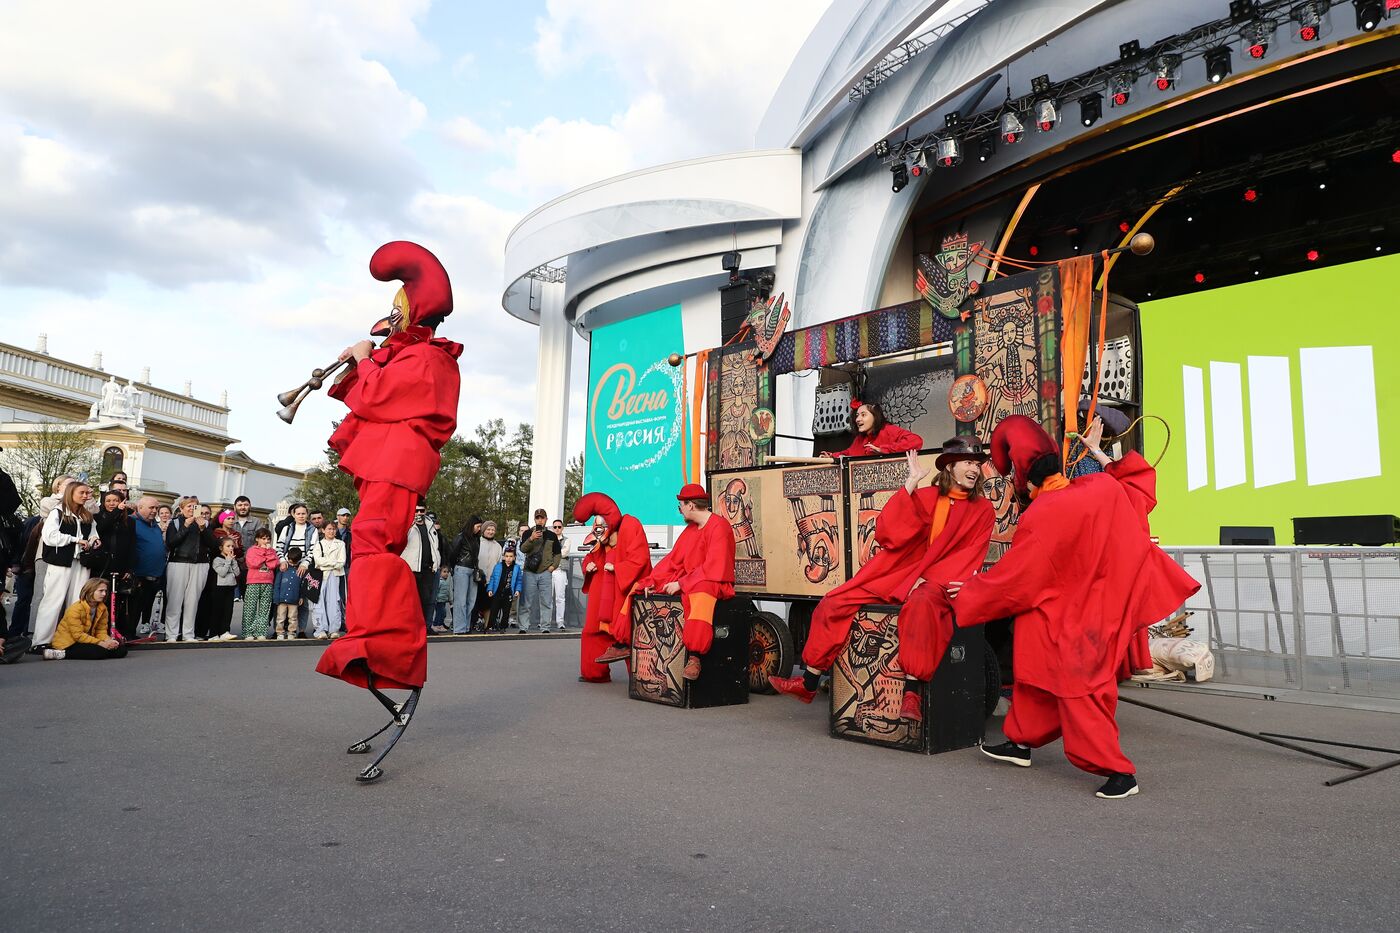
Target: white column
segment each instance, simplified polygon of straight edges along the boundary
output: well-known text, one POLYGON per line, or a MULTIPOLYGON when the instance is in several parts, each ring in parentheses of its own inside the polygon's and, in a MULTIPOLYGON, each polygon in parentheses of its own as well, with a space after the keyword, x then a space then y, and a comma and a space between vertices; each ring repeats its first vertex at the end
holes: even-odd
MULTIPOLYGON (((536 405, 529 512, 543 506, 552 518, 563 516, 566 461, 572 330, 564 315, 564 284, 541 283, 541 319, 539 332, 536 405)), ((528 513, 523 521, 532 521, 528 513)))

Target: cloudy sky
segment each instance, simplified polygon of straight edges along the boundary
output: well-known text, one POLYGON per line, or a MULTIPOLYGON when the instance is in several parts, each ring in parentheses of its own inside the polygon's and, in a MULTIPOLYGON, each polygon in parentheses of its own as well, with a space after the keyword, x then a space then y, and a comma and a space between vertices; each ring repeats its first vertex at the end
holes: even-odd
MULTIPOLYGON (((452 276, 457 310, 439 333, 466 342, 459 431, 496 416, 511 422, 534 420, 535 330, 499 308, 504 237, 522 215, 557 194, 637 167, 749 147, 759 119, 788 64, 830 0, 715 0, 701 5, 638 0, 323 0, 247 0, 239 4, 7 0, 0 63, 0 339, 31 348, 44 330, 53 355, 86 364, 100 348, 108 371, 135 378, 149 365, 155 385, 178 391, 191 379, 196 397, 213 401, 229 391, 232 434, 252 457, 288 466, 318 461, 336 405, 320 395, 305 405, 293 429, 275 419, 275 395, 331 359, 389 307, 395 287, 372 280, 365 267, 374 248, 389 239, 414 239, 436 252, 452 276)), ((568 448, 582 450, 579 401, 568 448)), ((575 349, 575 386, 582 384, 586 345, 575 349)))

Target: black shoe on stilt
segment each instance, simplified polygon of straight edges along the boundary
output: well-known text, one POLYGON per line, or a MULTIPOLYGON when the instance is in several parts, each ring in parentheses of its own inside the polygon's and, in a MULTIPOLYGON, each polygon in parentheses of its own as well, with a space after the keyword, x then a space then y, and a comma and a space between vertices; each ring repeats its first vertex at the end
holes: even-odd
POLYGON ((1139 788, 1134 775, 1128 774, 1113 774, 1096 792, 1095 797, 1106 799, 1120 799, 1139 794, 1139 788))

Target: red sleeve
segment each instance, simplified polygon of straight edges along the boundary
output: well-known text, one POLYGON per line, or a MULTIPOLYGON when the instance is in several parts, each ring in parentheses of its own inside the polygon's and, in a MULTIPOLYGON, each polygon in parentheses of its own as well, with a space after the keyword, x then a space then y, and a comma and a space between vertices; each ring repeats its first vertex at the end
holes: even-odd
POLYGON ((689 593, 700 592, 719 596, 719 588, 734 583, 735 544, 732 527, 721 516, 713 514, 702 530, 693 560, 687 562, 692 568, 679 579, 683 592, 689 593))
POLYGON ((636 584, 645 588, 658 589, 673 581, 679 580, 683 570, 685 557, 691 547, 692 529, 688 526, 677 539, 670 552, 647 573, 640 578, 636 584))
POLYGON ((906 547, 921 536, 926 538, 931 527, 933 506, 938 496, 937 491, 930 487, 919 488, 912 495, 902 486, 884 506, 876 520, 875 531, 876 540, 882 548, 891 549, 906 547))
POLYGON ((600 543, 595 543, 594 547, 584 558, 581 563, 581 569, 583 574, 582 591, 587 595, 598 571, 602 570, 606 560, 606 548, 600 543))
POLYGON ((923 445, 923 440, 921 436, 893 424, 887 424, 879 431, 874 444, 886 453, 894 453, 921 449, 923 445))
POLYGON ((456 361, 449 355, 426 344, 400 350, 385 366, 370 358, 357 363, 354 385, 343 394, 345 403, 355 415, 367 421, 389 423, 438 415, 444 398, 456 399, 459 377, 456 361))
POLYGON ((1036 522, 1033 508, 1023 516, 1011 547, 992 569, 966 581, 959 594, 951 600, 958 626, 964 627, 1023 614, 1046 600, 1055 590, 1060 569, 1056 566, 1055 553, 1057 547, 1052 530, 1042 529, 1043 522, 1036 522))
POLYGON ((610 552, 619 591, 625 594, 651 570, 650 547, 644 530, 635 519, 621 521, 617 535, 618 543, 610 552))
POLYGON ((1148 516, 1156 506, 1155 487, 1155 471, 1137 451, 1129 451, 1123 458, 1108 465, 1105 471, 1122 485, 1134 510, 1138 514, 1144 531, 1149 531, 1148 516))

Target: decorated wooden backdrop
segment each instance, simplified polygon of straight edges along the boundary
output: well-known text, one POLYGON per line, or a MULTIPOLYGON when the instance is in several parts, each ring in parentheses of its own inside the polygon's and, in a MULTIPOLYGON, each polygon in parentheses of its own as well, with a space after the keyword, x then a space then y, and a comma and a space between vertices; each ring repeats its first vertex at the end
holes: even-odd
MULTIPOLYGON (((876 520, 880 512, 895 492, 904 485, 908 470, 906 459, 902 456, 852 462, 849 466, 849 484, 850 494, 847 501, 846 527, 853 529, 851 573, 857 572, 879 549, 874 533, 876 520)), ((937 455, 936 451, 920 454, 920 463, 931 470, 937 455)))
POLYGON ((768 366, 755 359, 755 347, 751 342, 713 351, 708 362, 708 467, 712 470, 755 466, 763 462, 763 457, 771 453, 774 422, 772 407, 772 374, 768 366))
POLYGON ((831 730, 836 735, 913 751, 923 751, 924 725, 903 718, 901 714, 905 677, 898 661, 897 609, 866 607, 856 614, 846 646, 838 656, 831 672, 831 730))
POLYGON ((736 590, 743 593, 819 597, 847 579, 841 467, 833 466, 774 466, 712 474, 711 485, 719 513, 729 521, 736 537, 736 590))

